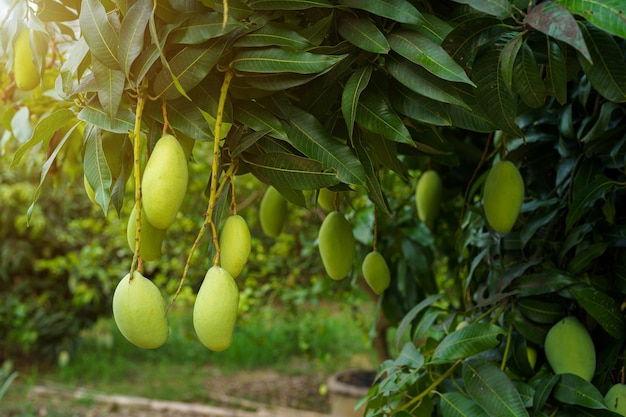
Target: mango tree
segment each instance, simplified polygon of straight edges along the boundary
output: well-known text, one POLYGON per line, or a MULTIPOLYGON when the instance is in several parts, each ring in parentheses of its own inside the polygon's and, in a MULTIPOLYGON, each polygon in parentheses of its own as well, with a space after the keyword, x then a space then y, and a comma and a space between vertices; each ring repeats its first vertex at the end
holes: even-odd
MULTIPOLYGON (((237 214, 236 178, 249 173, 278 193, 265 216, 275 235, 284 229, 272 211, 283 211, 279 196, 294 205, 311 207, 311 194, 323 196, 329 219, 342 219, 341 225, 324 232, 318 243, 331 278, 361 275, 362 253, 378 252, 390 271, 388 284, 384 267, 376 267, 383 280, 374 280, 365 267, 377 306, 376 330, 394 326, 396 335, 380 346, 382 358, 377 377, 366 399, 368 415, 515 416, 608 416, 623 408, 624 399, 608 389, 624 379, 626 265, 625 164, 626 150, 626 4, 620 0, 472 0, 185 0, 46 0, 38 2, 16 1, 2 24, 2 48, 7 52, 4 97, 15 98, 15 105, 2 116, 9 132, 12 114, 34 94, 50 101, 48 108, 34 112, 34 130, 13 156, 13 165, 22 162, 28 153, 45 149, 40 188, 54 162, 75 151, 73 130, 83 131, 81 151, 86 187, 103 211, 121 210, 124 199, 135 200, 129 277, 142 270, 141 240, 147 237, 146 223, 164 231, 178 209, 186 165, 170 154, 183 152, 185 162, 199 146, 211 149, 212 158, 196 162, 205 165, 207 207, 189 261, 206 230, 214 243, 206 277, 221 276, 228 289, 223 311, 231 311, 236 299, 231 289, 233 276, 221 266, 219 236, 223 219, 237 214), (371 233, 357 235, 357 252, 343 222, 370 227, 371 233), (31 86, 19 80, 25 72, 38 81, 33 93, 23 93, 31 86), (417 186, 421 172, 429 173, 426 191, 417 186), (349 199, 366 194, 368 204, 351 205, 349 199), (27 29, 32 59, 26 60, 24 34, 27 29), (165 157, 158 156, 161 142, 172 143, 165 157), (560 344, 548 339, 553 327, 558 326, 560 344), (58 77, 47 79, 51 67, 58 68, 58 77), (580 357, 586 358, 584 365, 569 366, 580 357)), ((230 343, 232 313, 226 313, 227 323, 198 318, 200 339, 210 348, 223 349, 230 343), (219 334, 217 343, 203 341, 203 336, 219 334)), ((185 285, 186 267, 178 287, 185 285)))

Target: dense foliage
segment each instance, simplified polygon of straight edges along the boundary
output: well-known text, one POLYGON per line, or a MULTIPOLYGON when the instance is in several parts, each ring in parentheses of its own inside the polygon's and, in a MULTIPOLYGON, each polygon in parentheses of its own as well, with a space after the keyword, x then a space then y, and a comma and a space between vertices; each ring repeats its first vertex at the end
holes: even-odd
MULTIPOLYGON (((419 0, 265 0, 125 2, 50 0, 39 3, 18 2, 2 29, 8 69, 14 64, 13 44, 26 16, 38 62, 59 68, 56 79, 42 78, 41 89, 52 104, 36 114, 33 134, 23 135, 12 121, 37 102, 19 101, 9 80, 3 96, 18 101, 3 116, 6 129, 23 142, 12 162, 17 164, 40 143, 47 152, 41 175, 42 184, 54 160, 73 153, 72 126, 85 132, 81 153, 85 176, 105 214, 111 205, 120 213, 128 195, 127 180, 133 174, 135 200, 141 198, 137 185, 144 159, 162 133, 171 133, 190 149, 205 149, 196 174, 204 176, 209 204, 203 229, 220 224, 221 217, 246 199, 229 189, 240 175, 249 174, 279 190, 292 204, 312 207, 310 191, 328 187, 340 193, 334 207, 349 214, 363 256, 374 246, 387 258, 392 272, 391 285, 379 299, 377 330, 397 326, 393 344, 398 357, 384 361, 367 400, 370 415, 517 416, 612 415, 602 395, 623 376, 625 323, 622 305, 626 294, 624 192, 626 72, 626 25, 623 1, 419 0), (593 337, 597 361, 591 382, 570 373, 555 375, 542 350, 548 329, 566 315, 577 317, 593 337), (513 162, 524 179, 525 195, 521 213, 511 233, 497 233, 485 222, 481 190, 489 168, 502 159, 513 162), (440 217, 430 226, 417 219, 412 188, 418 174, 428 169, 438 170, 444 185, 440 217), (111 170, 102 131, 129 135, 118 149, 120 165, 111 170), (53 141, 55 131, 65 127, 67 133, 53 141), (539 352, 535 362, 527 352, 539 352)), ((574 343, 560 348, 577 349, 574 343)))

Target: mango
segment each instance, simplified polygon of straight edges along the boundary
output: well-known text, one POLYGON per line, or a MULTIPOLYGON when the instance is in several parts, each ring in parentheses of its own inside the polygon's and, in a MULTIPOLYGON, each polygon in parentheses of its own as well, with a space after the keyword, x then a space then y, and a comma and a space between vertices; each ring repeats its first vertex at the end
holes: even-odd
POLYGON ((344 278, 351 270, 355 253, 355 240, 351 226, 342 213, 337 211, 333 211, 325 217, 320 228, 318 237, 319 245, 319 250, 325 270, 332 279, 338 280, 344 278))
POLYGON ((323 209, 328 212, 332 211, 336 208, 334 203, 337 193, 326 188, 321 188, 319 192, 317 200, 319 205, 323 209))
POLYGON ((169 337, 168 325, 165 313, 166 305, 160 291, 153 282, 146 278, 139 272, 134 271, 132 281, 129 273, 118 283, 113 296, 113 314, 115 322, 121 333, 128 341, 141 348, 154 349, 163 345, 169 337))
POLYGON ((251 249, 251 237, 249 228, 245 219, 239 215, 232 215, 227 218, 222 228, 219 241, 220 251, 220 265, 229 272, 231 276, 235 278, 240 274, 248 259, 251 249))
MULTIPOLYGON (((166 229, 159 229, 150 224, 145 215, 145 211, 142 207, 141 226, 141 235, 139 256, 145 261, 153 261, 159 259, 162 253, 162 243, 166 233, 166 229)), ((130 249, 134 253, 136 245, 135 234, 136 236, 136 204, 135 204, 128 218, 127 227, 127 241, 130 249)))
POLYGON ((483 203, 485 215, 488 223, 494 230, 504 234, 508 233, 513 227, 520 213, 524 197, 524 184, 522 176, 516 166, 511 161, 499 161, 493 166, 488 174, 484 185, 483 194, 483 203))
POLYGON ((273 187, 269 185, 265 192, 260 205, 260 221, 263 232, 269 237, 276 238, 281 234, 288 217, 288 211, 287 200, 273 187))
POLYGON ((388 287, 390 283, 390 271, 386 261, 380 252, 376 251, 371 251, 366 256, 362 264, 362 273, 367 283, 374 292, 379 295, 383 293, 388 287))
POLYGON ((99 205, 98 204, 95 199, 95 192, 94 190, 89 183, 86 176, 83 176, 83 181, 86 194, 91 202, 95 205, 99 205))
POLYGON ((24 91, 28 91, 32 90, 40 84, 40 72, 33 61, 33 55, 30 43, 30 30, 24 29, 18 35, 14 43, 14 52, 13 71, 17 88, 24 91))
POLYGON ((553 325, 547 334, 544 343, 544 348, 547 360, 555 374, 571 373, 577 375, 590 382, 595 372, 596 366, 596 354, 593 342, 587 330, 577 318, 569 315, 553 325))
POLYGON ((146 165, 142 180, 143 206, 147 218, 150 224, 159 229, 166 229, 173 223, 180 208, 187 190, 188 180, 188 169, 186 156, 182 147, 174 136, 166 134, 158 140, 146 165))
POLYGON ((207 272, 198 292, 193 311, 193 325, 199 339, 204 346, 213 351, 222 351, 228 348, 232 342, 232 337, 237 316, 239 296, 239 291, 235 281, 228 271, 220 266, 212 266, 207 272))
POLYGON ((415 198, 418 217, 421 221, 430 227, 432 227, 439 214, 441 204, 443 187, 441 179, 438 173, 433 170, 428 170, 421 175, 416 186, 415 194, 415 198))
POLYGON ((608 409, 622 416, 626 416, 626 384, 619 383, 610 387, 604 397, 605 403, 608 409))

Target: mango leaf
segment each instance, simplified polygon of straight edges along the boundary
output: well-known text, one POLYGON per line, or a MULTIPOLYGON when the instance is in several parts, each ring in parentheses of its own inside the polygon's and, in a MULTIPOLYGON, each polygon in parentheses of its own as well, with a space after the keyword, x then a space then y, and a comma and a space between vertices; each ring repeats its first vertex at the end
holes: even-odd
POLYGON ((374 151, 371 155, 373 155, 378 163, 399 175, 403 180, 408 180, 408 176, 407 171, 403 163, 398 158, 397 146, 396 142, 386 140, 383 136, 369 131, 363 131, 361 135, 362 140, 368 143, 374 151))
POLYGON ((389 44, 383 33, 377 27, 369 18, 361 16, 355 16, 346 14, 341 17, 338 24, 338 30, 341 36, 348 41, 363 50, 374 53, 386 54, 390 49, 389 44))
POLYGON ((514 68, 514 81, 513 85, 515 90, 519 95, 523 102, 530 107, 535 108, 542 106, 544 104, 546 96, 546 88, 538 65, 536 61, 532 49, 525 43, 522 48, 516 64, 514 68))
POLYGON ((440 395, 440 406, 443 417, 488 417, 488 414, 476 403, 469 398, 457 392, 448 392, 440 395))
POLYGON ((75 12, 70 10, 62 4, 56 1, 52 0, 43 0, 39 5, 39 9, 37 13, 37 17, 43 22, 66 22, 76 20, 77 16, 75 12))
POLYGON ((324 169, 335 168, 340 180, 348 184, 365 185, 366 181, 366 176, 362 165, 349 147, 334 139, 320 122, 312 115, 293 106, 290 110, 290 119, 284 126, 292 145, 305 155, 322 163, 324 169))
POLYGON ((482 45, 493 41, 501 36, 502 32, 509 30, 502 26, 502 21, 489 17, 470 19, 459 24, 449 33, 441 45, 455 61, 463 67, 470 70, 473 66, 475 57, 482 45))
POLYGON ((595 260, 605 253, 611 242, 597 242, 587 246, 580 247, 580 249, 570 261, 567 266, 567 270, 573 274, 578 274, 590 265, 595 260))
POLYGON ((553 394, 554 398, 566 404, 577 405, 593 409, 606 409, 604 399, 601 393, 593 384, 574 374, 562 374, 559 381, 554 388, 553 394))
POLYGON ((558 291, 577 282, 577 279, 572 275, 564 271, 553 269, 546 269, 541 272, 524 275, 516 279, 507 287, 507 291, 516 291, 520 297, 545 294, 558 291))
POLYGON ((180 96, 181 94, 174 82, 174 77, 180 84, 180 86, 185 92, 190 90, 203 80, 217 62, 225 46, 223 39, 219 38, 209 42, 201 47, 195 46, 189 46, 184 48, 169 61, 169 70, 165 68, 160 71, 155 78, 154 83, 154 89, 155 95, 160 96, 166 100, 174 99, 180 96))
POLYGON ((339 3, 343 5, 352 8, 365 10, 375 15, 383 17, 403 23, 418 24, 424 19, 421 14, 408 0, 340 0, 339 3))
POLYGON ((102 138, 99 129, 92 128, 87 131, 85 135, 85 150, 83 160, 83 166, 85 178, 93 190, 95 199, 102 209, 105 215, 107 214, 111 196, 110 191, 112 183, 112 176, 106 160, 102 144, 102 138))
POLYGON ((341 55, 337 56, 313 54, 308 52, 291 51, 283 48, 265 48, 261 49, 256 49, 244 50, 236 54, 231 64, 234 69, 238 71, 260 73, 282 73, 287 72, 299 74, 311 74, 320 73, 328 69, 346 57, 348 55, 341 55))
POLYGON ((346 83, 342 93, 341 106, 342 114, 347 125, 349 137, 352 139, 358 103, 361 94, 368 84, 372 73, 372 66, 368 66, 357 69, 350 77, 346 83))
POLYGON ((588 61, 592 60, 588 49, 584 39, 576 21, 569 11, 569 10, 554 2, 544 2, 532 8, 526 16, 524 22, 537 30, 549 36, 566 43, 581 53, 588 61))
POLYGON ((553 324, 560 320, 563 316, 563 306, 559 303, 547 301, 532 297, 521 297, 518 301, 517 306, 525 317, 537 323, 548 324, 553 324))
POLYGON ((92 100, 81 109, 77 116, 78 119, 94 125, 104 130, 105 130, 117 133, 126 133, 134 129, 135 118, 133 112, 129 109, 122 107, 121 106, 117 113, 111 120, 102 108, 97 100, 92 100))
POLYGON ((447 335, 439 344, 435 349, 432 356, 431 363, 436 364, 453 362, 457 360, 467 358, 494 347, 500 342, 500 336, 506 333, 501 327, 488 323, 474 323, 466 326, 447 335))
POLYGON ((547 72, 546 77, 547 93, 554 95, 558 102, 563 105, 567 102, 567 74, 566 59, 558 43, 546 36, 547 44, 547 54, 548 64, 546 70, 547 72))
POLYGON ((610 101, 622 103, 626 101, 626 67, 621 50, 614 39, 607 33, 587 23, 580 26, 585 41, 588 46, 593 64, 579 58, 580 64, 591 83, 603 97, 610 101))
POLYGON ((241 37, 232 45, 235 47, 264 47, 275 46, 288 47, 297 50, 304 50, 312 46, 308 39, 296 32, 288 28, 276 24, 268 23, 257 30, 241 37))
POLYGON ((408 88, 417 93, 434 100, 459 106, 469 108, 465 102, 461 99, 449 82, 443 80, 435 76, 420 66, 416 65, 401 57, 393 55, 389 55, 385 62, 387 69, 392 77, 408 88))
POLYGON ((327 0, 249 0, 246 5, 254 10, 300 10, 317 7, 324 8, 330 8, 335 7, 327 0))
POLYGON ((498 70, 499 62, 499 51, 492 49, 477 57, 474 63, 473 78, 477 86, 475 95, 479 105, 494 124, 496 124, 501 130, 514 137, 523 137, 523 133, 519 127, 515 122, 517 107, 517 99, 506 85, 505 81, 498 70))
POLYGON ((406 342, 398 355, 398 357, 394 360, 394 364, 399 367, 406 367, 418 370, 422 368, 424 364, 424 358, 420 351, 416 347, 412 342, 406 342))
POLYGON ((144 35, 152 10, 152 2, 149 0, 139 0, 131 6, 123 20, 121 26, 120 31, 118 56, 121 68, 124 74, 129 77, 130 69, 135 59, 141 54, 144 44, 144 35))
POLYGON ((451 122, 447 114, 446 108, 442 104, 402 87, 397 87, 392 89, 394 100, 392 103, 394 108, 400 113, 405 115, 417 121, 438 126, 450 126, 451 122))
POLYGON ((593 24, 611 34, 622 38, 626 38, 626 6, 622 0, 554 0, 558 3, 565 7, 572 13, 580 15, 593 24))
POLYGON ((403 318, 399 324, 397 330, 395 334, 395 343, 396 349, 400 350, 400 342, 402 339, 402 337, 406 330, 416 318, 418 314, 431 305, 443 297, 443 294, 433 294, 422 300, 411 309, 403 318))
POLYGON ((287 140, 288 138, 287 134, 283 126, 277 118, 267 109, 259 104, 255 101, 243 101, 234 108, 234 119, 256 131, 264 131, 269 130, 269 135, 282 140, 287 140))
POLYGON ((376 168, 375 161, 372 160, 373 150, 367 142, 361 140, 361 135, 354 135, 353 137, 354 147, 358 158, 363 166, 366 176, 366 184, 369 198, 380 208, 384 214, 390 215, 391 211, 388 203, 383 194, 380 182, 377 175, 378 170, 376 168))
POLYGON ((442 47, 420 33, 406 30, 396 30, 388 35, 388 39, 391 49, 410 61, 423 67, 438 77, 449 81, 466 83, 474 86, 474 84, 469 78, 462 67, 454 61, 442 47))
POLYGON ((542 409, 550 397, 553 389, 560 380, 562 376, 558 375, 553 375, 546 373, 540 377, 533 379, 533 384, 535 391, 533 401, 536 410, 542 409))
POLYGON ((464 361, 463 368, 463 380, 468 394, 488 415, 503 417, 507 416, 514 417, 523 417, 529 415, 518 392, 510 379, 494 362, 478 359, 464 361))
POLYGON ((566 227, 568 232, 580 218, 587 213, 596 202, 604 197, 605 193, 609 191, 616 185, 615 181, 610 179, 601 172, 603 171, 597 167, 599 163, 588 159, 583 161, 575 175, 573 182, 572 198, 566 218, 566 227))
POLYGON ((102 108, 111 121, 118 112, 124 89, 125 81, 125 73, 118 69, 113 69, 104 65, 95 57, 92 61, 92 68, 97 87, 98 99, 102 108))
POLYGON ((356 120, 359 125, 373 132, 378 133, 390 140, 415 146, 411 136, 403 122, 396 112, 388 106, 384 98, 377 92, 366 90, 362 94, 357 106, 356 115, 356 120))
MULTIPOLYGON (((196 140, 203 141, 208 141, 213 140, 213 134, 211 128, 207 123, 196 103, 195 103, 184 98, 173 100, 167 100, 166 105, 167 115, 169 124, 175 129, 196 140)), ((154 114, 163 114, 155 108, 154 114)))
POLYGON ((624 337, 626 323, 618 302, 607 294, 589 286, 577 286, 570 289, 571 292, 580 304, 600 325, 608 333, 616 339, 620 339, 624 337))
POLYGON ((336 172, 328 171, 323 171, 321 163, 304 157, 283 153, 266 153, 258 155, 248 154, 243 154, 242 158, 252 173, 264 182, 274 184, 282 184, 288 187, 298 190, 310 190, 333 186, 339 183, 336 172))
POLYGON ((466 4, 470 5, 473 8, 484 13, 500 18, 504 18, 512 16, 513 12, 513 8, 512 4, 510 0, 452 0, 457 3, 466 4))
POLYGON ((117 57, 119 40, 118 34, 108 19, 106 11, 103 5, 97 0, 82 0, 79 18, 80 30, 87 43, 92 54, 105 65, 113 69, 119 69, 120 65, 117 57))
POLYGON ((168 42, 183 44, 191 44, 196 45, 211 39, 224 35, 241 26, 240 23, 230 18, 227 19, 225 28, 223 25, 223 14, 215 12, 207 13, 194 14, 188 19, 171 31, 170 37, 168 38, 168 42))
POLYGON ((523 33, 518 33, 508 40, 502 49, 499 61, 499 69, 501 76, 508 88, 512 88, 513 82, 513 72, 517 55, 523 43, 523 33))
POLYGON ((11 162, 11 167, 15 167, 21 160, 25 153, 40 143, 47 141, 49 141, 56 131, 67 124, 68 120, 74 116, 74 113, 70 110, 66 108, 61 108, 47 115, 41 117, 37 122, 30 138, 19 147, 16 151, 11 162))

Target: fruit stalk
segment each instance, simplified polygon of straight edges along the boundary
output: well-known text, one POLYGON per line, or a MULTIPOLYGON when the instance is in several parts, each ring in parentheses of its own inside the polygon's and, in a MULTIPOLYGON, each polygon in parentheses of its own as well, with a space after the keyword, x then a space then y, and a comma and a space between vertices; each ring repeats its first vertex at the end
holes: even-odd
POLYGON ((133 134, 133 149, 134 167, 135 193, 136 214, 135 248, 131 264, 130 275, 130 279, 132 280, 135 270, 137 269, 141 270, 140 248, 141 238, 141 183, 140 160, 141 123, 146 97, 140 93, 137 100, 136 116, 133 134))

